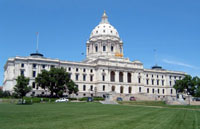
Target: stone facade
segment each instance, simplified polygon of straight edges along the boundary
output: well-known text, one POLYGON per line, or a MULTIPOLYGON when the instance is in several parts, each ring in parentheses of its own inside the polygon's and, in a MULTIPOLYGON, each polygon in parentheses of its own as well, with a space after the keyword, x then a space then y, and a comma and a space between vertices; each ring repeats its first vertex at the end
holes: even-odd
POLYGON ((39 87, 35 84, 35 78, 39 72, 40 73, 42 69, 50 70, 51 67, 61 67, 65 68, 70 75, 71 79, 75 81, 78 86, 79 90, 77 97, 89 96, 102 96, 110 92, 115 93, 115 96, 120 96, 127 99, 131 96, 138 96, 139 99, 140 96, 149 98, 158 99, 164 98, 168 96, 176 97, 176 92, 173 86, 175 83, 175 81, 183 78, 185 74, 184 72, 171 71, 163 69, 157 65, 151 69, 145 69, 140 61, 131 61, 127 58, 123 58, 123 43, 120 39, 119 35, 116 29, 108 22, 108 17, 104 11, 101 22, 92 30, 90 37, 86 44, 86 49, 87 55, 86 59, 80 62, 76 62, 64 61, 57 59, 46 58, 42 55, 38 53, 33 54, 27 57, 19 57, 9 58, 6 63, 4 67, 4 77, 3 90, 7 90, 12 92, 14 87, 16 83, 16 78, 20 75, 24 74, 25 76, 30 78, 30 84, 33 88, 29 96, 31 93, 35 95, 40 94, 48 94, 48 91, 45 91, 39 87))

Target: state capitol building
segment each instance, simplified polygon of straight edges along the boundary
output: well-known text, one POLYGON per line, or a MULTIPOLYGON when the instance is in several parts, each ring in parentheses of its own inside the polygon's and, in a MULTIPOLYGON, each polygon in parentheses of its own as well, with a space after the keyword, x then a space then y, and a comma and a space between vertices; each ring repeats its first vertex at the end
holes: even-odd
POLYGON ((131 61, 127 58, 123 58, 123 43, 121 39, 117 30, 109 23, 108 18, 104 11, 101 21, 92 31, 89 39, 86 43, 86 59, 80 62, 63 61, 58 59, 45 58, 42 54, 34 53, 29 56, 25 57, 17 56, 13 58, 9 58, 6 63, 4 67, 4 75, 3 90, 11 91, 12 93, 14 87, 16 84, 16 79, 19 75, 23 75, 30 78, 30 86, 32 86, 32 90, 28 95, 48 94, 48 91, 42 89, 35 84, 35 78, 43 69, 50 70, 51 67, 63 67, 70 74, 70 78, 77 84, 79 91, 75 96, 77 97, 92 96, 102 96, 111 92, 114 96, 126 98, 132 96, 141 97, 145 97, 151 99, 163 99, 167 97, 167 96, 176 97, 176 91, 173 87, 175 81, 183 78, 186 73, 182 72, 172 71, 166 70, 159 66, 155 66, 150 69, 145 69, 140 61, 131 61))

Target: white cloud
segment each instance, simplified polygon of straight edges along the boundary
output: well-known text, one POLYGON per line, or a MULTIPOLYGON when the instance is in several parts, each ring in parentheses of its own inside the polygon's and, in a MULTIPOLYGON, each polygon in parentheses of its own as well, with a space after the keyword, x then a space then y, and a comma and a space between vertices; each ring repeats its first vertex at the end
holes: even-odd
POLYGON ((182 62, 169 60, 165 59, 161 60, 165 63, 175 65, 182 66, 194 69, 200 69, 200 68, 192 65, 188 64, 182 62))

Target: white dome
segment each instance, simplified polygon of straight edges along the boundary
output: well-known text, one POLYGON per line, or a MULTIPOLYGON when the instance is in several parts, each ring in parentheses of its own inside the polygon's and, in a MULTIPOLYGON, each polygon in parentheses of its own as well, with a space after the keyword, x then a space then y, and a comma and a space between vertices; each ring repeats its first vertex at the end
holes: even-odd
POLYGON ((90 38, 101 36, 110 36, 119 38, 119 35, 116 29, 109 23, 107 18, 108 18, 105 12, 104 13, 102 17, 102 19, 99 25, 98 25, 93 29, 91 33, 90 38))

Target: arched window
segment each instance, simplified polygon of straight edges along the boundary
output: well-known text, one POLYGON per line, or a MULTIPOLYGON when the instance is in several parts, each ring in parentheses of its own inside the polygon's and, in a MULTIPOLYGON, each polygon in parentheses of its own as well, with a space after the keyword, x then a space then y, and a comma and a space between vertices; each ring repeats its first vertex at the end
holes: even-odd
POLYGON ((112 86, 111 91, 115 92, 113 91, 115 91, 115 86, 112 86))
POLYGON ((121 86, 120 89, 120 93, 123 93, 123 86, 121 86))
POLYGON ((132 92, 132 88, 130 86, 128 90, 129 94, 132 92))
POLYGON ((149 88, 147 88, 147 93, 149 93, 149 88))
POLYGON ((95 46, 95 51, 98 52, 98 46, 95 46))
POLYGON ((152 89, 152 93, 154 94, 154 89, 152 89))
POLYGON ((128 73, 127 76, 128 81, 127 79, 128 83, 131 83, 131 73, 128 73))
POLYGON ((123 82, 123 73, 121 72, 119 72, 119 82, 123 82))
POLYGON ((115 73, 116 72, 112 71, 111 70, 110 77, 111 82, 114 82, 115 80, 115 73))

